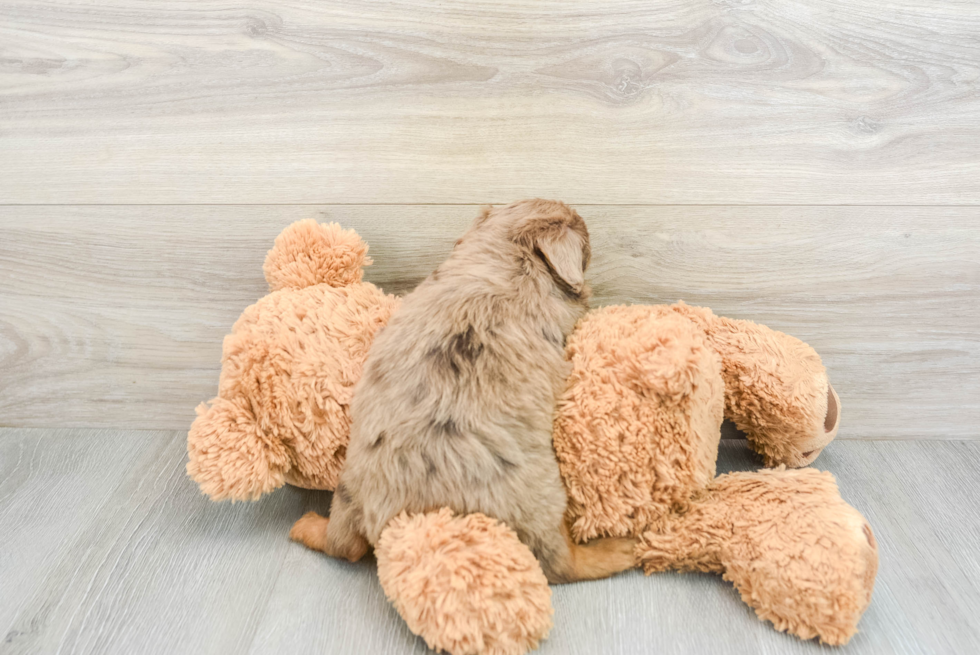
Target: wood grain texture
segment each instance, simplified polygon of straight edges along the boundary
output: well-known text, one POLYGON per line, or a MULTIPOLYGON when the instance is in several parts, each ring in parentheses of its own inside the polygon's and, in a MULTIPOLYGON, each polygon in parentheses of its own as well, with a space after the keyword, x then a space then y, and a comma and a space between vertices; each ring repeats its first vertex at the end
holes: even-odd
POLYGON ((523 196, 560 197, 575 203, 739 204, 980 204, 980 10, 974 2, 842 0, 757 1, 723 0, 498 3, 463 0, 278 2, 158 1, 3 0, 0 11, 0 201, 10 203, 337 203, 504 202, 523 196))
POLYGON ((0 597, 0 650, 3 654, 40 653, 240 653, 249 646, 290 544, 284 535, 302 503, 302 493, 291 488, 255 504, 220 505, 209 502, 185 475, 185 433, 131 433, 96 431, 1 431, 2 466, 17 478, 14 492, 0 495, 4 552, 16 556, 0 559, 0 576, 4 590, 0 597))
MULTIPOLYGON (((68 427, 188 428, 195 405, 216 393, 222 339, 243 309, 266 292, 260 266, 275 236, 288 222, 310 216, 355 228, 369 243, 375 262, 365 277, 391 292, 406 293, 438 265, 477 212, 477 207, 373 206, 268 207, 17 207, 0 216, 0 387, 0 425, 68 427)), ((685 302, 709 306, 722 315, 755 320, 808 341, 822 355, 845 407, 840 438, 977 438, 980 413, 980 210, 972 208, 686 207, 589 207, 580 208, 590 227, 595 256, 589 272, 595 304, 685 302)))
MULTIPOLYGON (((980 495, 972 484, 980 458, 980 445, 974 442, 851 442, 833 442, 813 466, 835 474, 843 497, 868 517, 879 545, 880 565, 872 603, 859 624, 860 631, 843 651, 847 653, 944 653, 973 652, 980 648, 980 629, 975 612, 980 603, 980 569, 973 553, 980 512, 980 495)), ((645 578, 638 571, 608 581, 555 587, 555 630, 539 652, 576 654, 597 653, 822 653, 828 649, 772 631, 771 626, 758 621, 734 589, 715 576, 702 574, 666 574, 645 578)), ((739 442, 723 442, 719 455, 718 472, 760 469, 759 459, 739 442)))
MULTIPOLYGON (((184 476, 183 434, 170 432, 0 429, 0 547, 0 654, 59 652, 83 655, 198 653, 305 654, 333 653, 416 654, 429 652, 384 599, 371 557, 354 565, 332 560, 286 540, 287 526, 307 509, 327 510, 331 494, 285 488, 255 504, 210 504, 184 476)), ((835 473, 844 499, 863 512, 874 528, 881 561, 873 600, 846 652, 850 655, 879 654, 968 653, 980 650, 980 567, 974 554, 980 534, 980 494, 973 480, 980 463, 980 442, 835 441, 817 459, 815 467, 835 473)), ((825 648, 778 632, 759 620, 721 577, 703 574, 662 574, 646 577, 636 571, 607 580, 554 587, 555 627, 538 652, 543 655, 632 654, 648 653, 795 654, 827 652, 825 648)), ((740 442, 725 442, 720 450, 719 471, 759 469, 760 460, 740 442)))
POLYGON ((63 560, 72 556, 91 521, 113 503, 115 493, 124 479, 136 468, 144 468, 159 451, 161 439, 154 434, 142 438, 113 431, 73 430, 50 431, 40 430, 17 431, 0 431, 0 580, 0 652, 19 639, 20 632, 10 629, 28 596, 49 576, 63 566, 63 560))

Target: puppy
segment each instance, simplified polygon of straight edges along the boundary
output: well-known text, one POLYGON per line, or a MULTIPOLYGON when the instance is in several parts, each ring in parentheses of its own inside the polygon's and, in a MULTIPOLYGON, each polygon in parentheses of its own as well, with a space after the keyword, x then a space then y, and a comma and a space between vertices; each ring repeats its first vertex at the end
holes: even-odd
POLYGON ((583 278, 591 254, 586 224, 574 210, 557 201, 530 200, 483 212, 456 245, 450 257, 409 295, 373 343, 351 406, 352 424, 346 464, 333 498, 329 520, 312 513, 301 518, 290 532, 292 539, 333 556, 356 561, 375 544, 387 523, 400 512, 420 513, 446 506, 459 513, 480 512, 506 523, 533 552, 550 582, 557 583, 605 577, 634 566, 633 539, 601 539, 584 546, 571 541, 564 517, 567 500, 551 438, 556 402, 569 372, 563 356, 564 339, 587 309, 589 290, 583 278))

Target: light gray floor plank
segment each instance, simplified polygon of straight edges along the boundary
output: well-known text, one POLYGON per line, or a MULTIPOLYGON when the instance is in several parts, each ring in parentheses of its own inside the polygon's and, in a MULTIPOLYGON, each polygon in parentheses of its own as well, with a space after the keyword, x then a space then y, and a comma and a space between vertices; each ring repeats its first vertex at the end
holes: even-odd
MULTIPOLYGON (((256 504, 213 504, 203 498, 183 475, 183 434, 172 433, 2 429, 0 433, 0 516, 6 529, 0 534, 0 653, 240 653, 362 653, 395 654, 428 652, 383 598, 372 558, 354 565, 335 561, 287 541, 288 524, 308 509, 327 510, 331 494, 285 488, 256 504)), ((980 460, 980 442, 836 441, 817 459, 817 467, 836 473, 844 498, 864 513, 874 527, 882 558, 874 598, 860 625, 861 630, 844 652, 856 654, 974 652, 980 647, 980 570, 975 553, 980 534, 980 494, 975 483, 980 460)), ((734 589, 715 575, 664 574, 647 577, 636 571, 608 580, 554 587, 556 625, 540 653, 822 653, 819 645, 775 632, 740 601, 734 589)), ((757 457, 738 442, 724 442, 718 470, 752 470, 760 467, 757 457)))
POLYGON ((25 451, 43 453, 29 460, 31 470, 56 471, 30 476, 15 494, 4 494, 0 509, 4 518, 4 551, 18 554, 17 561, 6 561, 0 570, 3 592, 0 597, 3 654, 38 653, 233 653, 248 649, 290 544, 285 535, 302 499, 298 491, 287 489, 256 504, 220 505, 209 502, 184 474, 185 446, 184 433, 128 433, 0 430, 3 453, 25 451), (44 539, 52 531, 59 539, 44 539))
MULTIPOLYGON (((834 442, 816 462, 818 468, 836 473, 844 497, 871 520, 881 551, 880 570, 873 602, 860 624, 861 631, 843 651, 849 654, 975 652, 980 646, 976 617, 980 609, 979 578, 975 554, 980 518, 974 472, 980 465, 980 444, 969 442, 834 442)), ((828 649, 774 631, 770 625, 759 621, 730 585, 716 576, 701 574, 664 574, 647 577, 636 571, 608 580, 554 587, 555 629, 539 650, 542 654, 739 653, 819 653, 828 649)), ((422 646, 385 604, 378 587, 373 560, 349 565, 297 548, 290 552, 255 640, 251 655, 278 653, 418 653, 422 646)), ((758 469, 760 461, 740 443, 726 442, 722 447, 718 471, 758 469)), ((330 495, 310 493, 310 506, 323 510, 330 495)))
POLYGON ((13 643, 19 637, 7 629, 22 608, 26 597, 67 560, 77 560, 76 546, 93 520, 117 502, 115 494, 122 483, 135 470, 145 469, 160 451, 160 437, 140 438, 118 431, 74 430, 0 430, 0 590, 0 635, 6 636, 6 643, 13 643))
MULTIPOLYGON (((0 425, 46 427, 188 428, 196 405, 216 393, 222 339, 243 309, 267 291, 261 272, 263 258, 279 231, 292 221, 311 216, 357 229, 368 243, 375 262, 365 277, 393 293, 408 292, 440 263, 477 212, 476 206, 330 206, 298 207, 6 207, 0 221, 0 425)), ((980 207, 641 207, 587 206, 579 208, 591 228, 594 257, 588 276, 594 288, 593 304, 685 302, 709 306, 722 315, 755 320, 804 339, 820 352, 844 404, 843 438, 975 438, 980 414, 980 207)))
POLYGON ((729 0, 509 2, 463 0, 272 2, 114 0, 110 2, 4 0, 0 5, 3 51, 0 67, 0 199, 14 203, 498 202, 539 195, 596 203, 976 204, 980 199, 980 138, 977 43, 980 15, 974 2, 903 0, 882 8, 876 0, 779 2, 729 0))
MULTIPOLYGON (((257 629, 250 655, 371 653, 380 655, 391 653, 417 654, 430 652, 422 639, 413 635, 387 600, 377 578, 375 560, 371 555, 355 565, 325 557, 309 557, 317 554, 292 544, 267 607, 267 612, 257 629)), ((324 492, 305 492, 307 499, 304 511, 315 510, 325 515, 329 514, 330 493, 324 492)))

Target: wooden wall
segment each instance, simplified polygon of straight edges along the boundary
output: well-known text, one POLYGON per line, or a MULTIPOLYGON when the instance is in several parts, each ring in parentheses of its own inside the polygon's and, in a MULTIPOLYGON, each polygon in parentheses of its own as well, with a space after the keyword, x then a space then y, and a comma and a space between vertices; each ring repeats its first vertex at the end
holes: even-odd
POLYGON ((354 227, 367 239, 377 263, 366 277, 390 291, 404 293, 436 266, 480 205, 531 196, 557 197, 577 205, 593 232, 595 303, 687 301, 735 317, 753 319, 805 339, 822 354, 845 406, 841 438, 975 438, 980 436, 980 35, 980 12, 973 3, 692 0, 658 2, 268 2, 4 1, 0 2, 0 426, 187 428, 195 405, 216 392, 221 339, 243 308, 265 293, 260 264, 275 235, 292 220, 312 216, 354 227))

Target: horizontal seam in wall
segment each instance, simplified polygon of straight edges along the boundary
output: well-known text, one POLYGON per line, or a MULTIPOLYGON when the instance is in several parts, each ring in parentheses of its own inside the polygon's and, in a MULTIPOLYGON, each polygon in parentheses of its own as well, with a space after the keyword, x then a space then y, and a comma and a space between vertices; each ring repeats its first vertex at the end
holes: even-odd
MULTIPOLYGON (((252 206, 256 207, 349 206, 395 206, 477 206, 489 204, 506 204, 502 202, 482 201, 452 203, 406 202, 363 202, 353 203, 331 202, 277 203, 93 203, 0 203, 0 207, 245 207, 252 206)), ((805 203, 634 203, 590 203, 568 202, 576 207, 829 207, 897 207, 920 208, 961 208, 980 207, 980 203, 958 204, 853 204, 849 203, 829 204, 805 203)))

